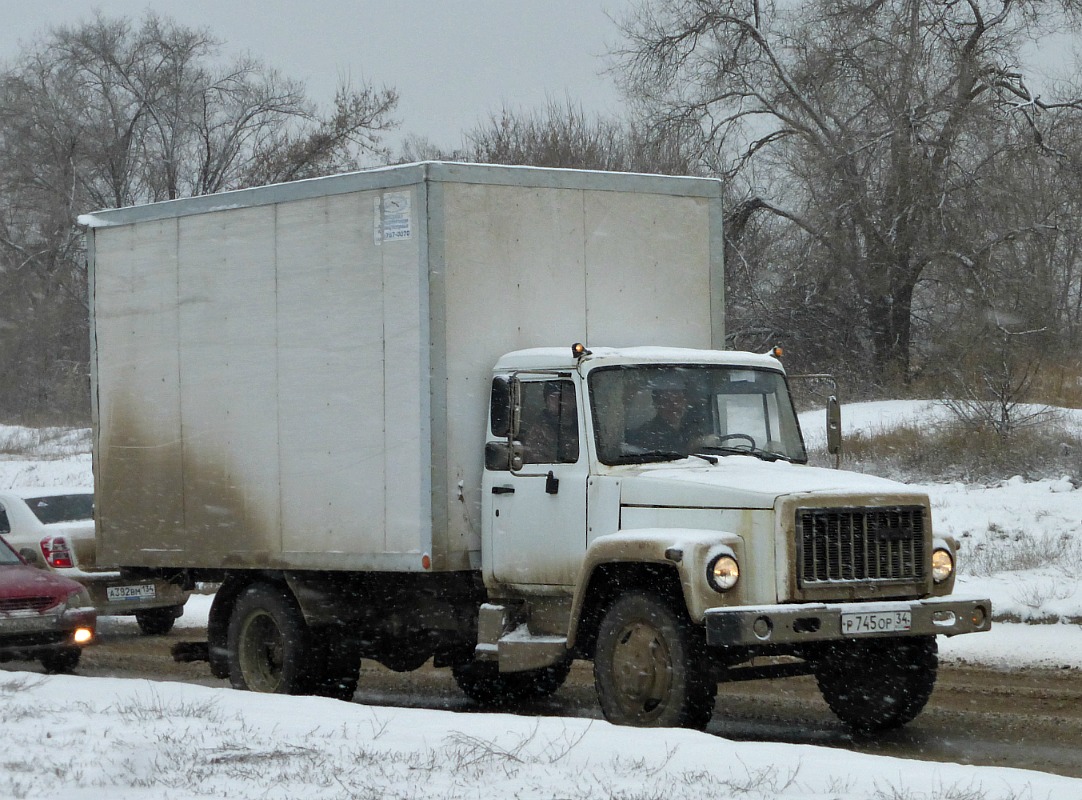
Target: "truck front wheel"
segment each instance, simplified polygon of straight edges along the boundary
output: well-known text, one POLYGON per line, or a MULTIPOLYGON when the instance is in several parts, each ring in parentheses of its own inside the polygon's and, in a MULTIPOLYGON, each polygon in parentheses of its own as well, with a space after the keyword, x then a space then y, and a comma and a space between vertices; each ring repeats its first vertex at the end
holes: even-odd
POLYGON ((300 610, 291 596, 284 590, 268 584, 255 584, 245 589, 238 598, 231 615, 228 630, 228 647, 231 684, 234 688, 266 693, 299 694, 304 691, 308 654, 308 630, 300 610))
POLYGON ((901 727, 917 716, 930 698, 936 679, 938 661, 936 641, 934 637, 891 638, 838 642, 828 645, 815 664, 815 674, 822 695, 836 716, 852 728, 862 732, 877 732, 901 727))
POLYGON ((637 592, 623 595, 606 612, 599 627, 594 664, 595 686, 604 717, 615 724, 649 727, 675 727, 704 728, 711 718, 717 685, 710 677, 705 658, 705 644, 702 632, 668 602, 651 593, 637 592))

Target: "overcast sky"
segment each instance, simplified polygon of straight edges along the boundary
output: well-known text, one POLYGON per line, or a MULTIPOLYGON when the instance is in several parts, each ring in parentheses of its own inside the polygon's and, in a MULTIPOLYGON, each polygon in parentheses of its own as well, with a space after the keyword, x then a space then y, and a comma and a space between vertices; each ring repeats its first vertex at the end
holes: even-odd
POLYGON ((96 8, 109 16, 140 17, 148 8, 192 27, 208 27, 234 53, 249 52, 289 77, 304 80, 313 99, 327 103, 341 78, 392 86, 399 92, 400 133, 416 133, 445 148, 460 146, 465 131, 504 106, 535 109, 551 98, 561 101, 568 95, 590 112, 618 111, 622 103, 610 77, 604 75, 606 50, 618 41, 618 30, 607 14, 619 18, 632 6, 632 0, 535 0, 312 0, 308 2, 224 0, 0 0, 0 60, 9 61, 23 45, 58 24, 88 20, 96 8))
MULTIPOLYGON (((305 81, 312 99, 327 105, 341 79, 395 87, 401 96, 397 116, 402 125, 390 144, 396 145, 404 134, 417 134, 444 148, 460 147, 462 135, 505 105, 517 109, 537 109, 550 98, 561 102, 568 96, 588 112, 618 112, 623 104, 610 76, 604 74, 609 63, 604 55, 621 40, 615 22, 637 4, 637 0, 339 0, 88 0, 0 0, 0 60, 9 60, 26 44, 54 25, 88 20, 96 8, 109 16, 139 17, 149 8, 189 26, 208 28, 225 43, 228 53, 251 53, 289 77, 305 81)), ((1073 48, 1063 39, 1078 39, 1078 32, 1068 32, 1056 44, 1046 40, 1036 52, 1038 72, 1056 71, 1073 48)), ((1032 84, 1040 85, 1039 76, 1031 72, 1032 84)))

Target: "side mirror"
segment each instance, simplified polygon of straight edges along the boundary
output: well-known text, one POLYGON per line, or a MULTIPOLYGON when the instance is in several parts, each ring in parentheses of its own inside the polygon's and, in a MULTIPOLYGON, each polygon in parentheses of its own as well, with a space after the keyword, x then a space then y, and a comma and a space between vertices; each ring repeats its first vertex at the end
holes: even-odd
POLYGON ((495 376, 492 383, 490 402, 490 423, 493 435, 497 437, 513 439, 518 436, 520 420, 520 381, 516 378, 509 378, 505 376, 495 376))
POLYGON ((48 569, 48 566, 40 553, 31 548, 28 547, 19 549, 19 554, 25 561, 28 565, 36 567, 40 569, 48 569))
POLYGON ((828 398, 826 409, 826 421, 827 449, 828 453, 836 456, 840 455, 842 445, 841 422, 841 408, 837 397, 833 395, 828 398))
POLYGON ((485 450, 485 468, 490 471, 518 471, 522 469, 523 463, 523 457, 522 446, 516 443, 509 443, 505 441, 491 441, 486 443, 485 450))

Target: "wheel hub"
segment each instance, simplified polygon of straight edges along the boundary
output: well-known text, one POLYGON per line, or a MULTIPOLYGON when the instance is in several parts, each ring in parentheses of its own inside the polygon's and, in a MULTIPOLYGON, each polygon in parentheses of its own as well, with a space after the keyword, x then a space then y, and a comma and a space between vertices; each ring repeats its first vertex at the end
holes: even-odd
POLYGON ((243 629, 242 640, 239 657, 245 680, 249 687, 257 691, 272 692, 276 690, 281 681, 284 658, 284 645, 282 633, 270 615, 256 613, 248 619, 243 629))
POLYGON ((651 625, 640 621, 626 626, 617 638, 614 662, 619 665, 615 675, 615 685, 621 704, 636 714, 648 714, 658 708, 670 691, 672 678, 671 657, 667 646, 663 639, 651 625))

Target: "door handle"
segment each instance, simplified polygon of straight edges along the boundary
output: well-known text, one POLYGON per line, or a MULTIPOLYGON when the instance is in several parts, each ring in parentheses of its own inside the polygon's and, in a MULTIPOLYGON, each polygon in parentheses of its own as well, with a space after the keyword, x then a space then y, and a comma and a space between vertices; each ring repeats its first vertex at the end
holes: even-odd
POLYGON ((494 486, 491 490, 493 494, 513 494, 515 491, 514 487, 506 486, 494 486))

